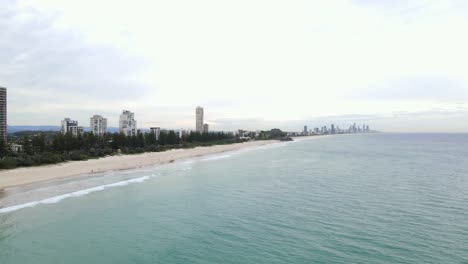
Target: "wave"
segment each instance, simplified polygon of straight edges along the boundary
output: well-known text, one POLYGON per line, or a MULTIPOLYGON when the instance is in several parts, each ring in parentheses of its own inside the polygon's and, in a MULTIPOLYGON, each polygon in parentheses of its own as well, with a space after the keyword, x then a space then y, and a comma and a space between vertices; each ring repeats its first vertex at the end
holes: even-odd
POLYGON ((33 207, 40 204, 50 204, 57 203, 67 198, 73 197, 77 197, 89 194, 90 193, 104 190, 110 188, 114 187, 123 186, 133 183, 140 183, 145 181, 151 177, 145 176, 143 177, 137 178, 104 185, 77 191, 41 200, 27 203, 9 207, 4 208, 0 208, 0 213, 7 213, 26 208, 33 207))
POLYGON ((208 161, 217 160, 224 159, 232 157, 232 155, 228 154, 224 154, 226 155, 220 155, 208 157, 203 159, 203 161, 208 161))
MULTIPOLYGON (((145 176, 143 177, 137 178, 99 186, 77 191, 40 200, 17 205, 3 208, 0 207, 0 214, 11 212, 22 209, 36 206, 42 204, 50 204, 57 203, 67 198, 83 196, 93 192, 101 191, 109 188, 128 185, 128 184, 142 182, 150 178, 150 176, 145 176)), ((212 161, 230 158, 235 155, 250 152, 255 150, 270 149, 283 147, 288 145, 293 142, 280 142, 282 143, 271 144, 231 151, 227 153, 219 153, 202 158, 201 161, 212 161)), ((113 175, 117 174, 121 175, 132 174, 136 172, 155 172, 167 166, 173 166, 175 163, 169 163, 162 166, 146 168, 141 168, 123 171, 108 172, 108 175, 113 175)), ((175 171, 187 171, 192 169, 192 164, 200 158, 192 158, 179 163, 175 171), (186 166, 180 166, 181 164, 186 166)))
POLYGON ((278 142, 273 144, 269 144, 258 146, 254 146, 237 150, 230 151, 226 153, 222 154, 217 154, 211 155, 201 160, 204 161, 210 161, 223 159, 230 158, 235 155, 243 154, 254 151, 259 150, 263 150, 274 149, 284 147, 289 145, 293 143, 295 143, 295 141, 292 141, 288 142, 278 142))

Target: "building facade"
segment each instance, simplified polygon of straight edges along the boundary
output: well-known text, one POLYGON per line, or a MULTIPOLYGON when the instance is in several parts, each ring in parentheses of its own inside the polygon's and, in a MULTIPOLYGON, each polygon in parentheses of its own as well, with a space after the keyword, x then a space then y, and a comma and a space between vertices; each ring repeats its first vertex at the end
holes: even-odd
POLYGON ((65 135, 66 134, 70 133, 73 136, 78 136, 78 134, 83 133, 84 130, 83 127, 78 126, 78 121, 74 120, 72 120, 69 118, 65 118, 61 123, 61 133, 65 135))
POLYGON ((122 133, 127 136, 136 136, 137 134, 137 122, 134 118, 134 113, 131 112, 127 110, 123 110, 122 114, 120 116, 119 125, 119 129, 120 133, 122 133))
POLYGON ((160 137, 161 130, 160 127, 151 127, 150 130, 155 136, 156 141, 158 141, 160 137))
POLYGON ((203 124, 203 133, 208 133, 209 131, 209 124, 203 124))
POLYGON ((3 87, 0 87, 0 138, 5 144, 7 141, 7 89, 3 87))
POLYGON ((203 133, 204 117, 204 109, 202 107, 198 106, 196 109, 196 132, 201 133, 203 133))
POLYGON ((99 136, 103 136, 106 132, 107 134, 107 119, 99 115, 94 115, 94 116, 90 118, 90 129, 93 134, 99 136))
POLYGON ((11 144, 10 146, 10 150, 16 153, 23 152, 23 145, 17 144, 11 144))

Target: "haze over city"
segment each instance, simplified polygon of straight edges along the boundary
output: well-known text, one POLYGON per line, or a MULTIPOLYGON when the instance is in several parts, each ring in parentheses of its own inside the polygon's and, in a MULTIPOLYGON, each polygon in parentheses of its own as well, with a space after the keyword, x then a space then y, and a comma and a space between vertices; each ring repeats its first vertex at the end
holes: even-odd
POLYGON ((212 130, 261 129, 279 127, 285 130, 300 130, 305 123, 311 127, 334 123, 344 127, 354 122, 370 124, 375 129, 388 132, 468 132, 468 118, 468 38, 464 32, 468 26, 468 3, 464 1, 299 1, 111 1, 5 0, 0 9, 0 86, 8 87, 8 125, 59 125, 63 117, 71 117, 85 124, 94 113, 109 117, 109 126, 118 126, 118 117, 123 108, 133 110, 141 127, 158 126, 176 128, 193 128, 194 106, 203 105, 206 110, 206 121, 212 130))

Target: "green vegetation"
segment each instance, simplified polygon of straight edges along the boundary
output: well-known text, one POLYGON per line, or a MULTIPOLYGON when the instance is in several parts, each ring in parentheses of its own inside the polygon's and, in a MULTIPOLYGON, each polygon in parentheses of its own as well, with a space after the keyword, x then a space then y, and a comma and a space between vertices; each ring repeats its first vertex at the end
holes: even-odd
POLYGON ((43 134, 47 137, 49 137, 57 134, 59 132, 55 131, 35 131, 25 130, 23 131, 18 131, 13 133, 12 135, 15 137, 33 136, 37 135, 38 134, 43 134))
POLYGON ((272 129, 269 131, 261 131, 259 136, 256 138, 265 140, 282 139, 286 137, 287 137, 287 133, 275 128, 276 129, 272 129))
MULTIPOLYGON (((193 148, 199 146, 206 146, 237 143, 242 142, 239 138, 231 134, 221 132, 201 133, 191 133, 184 135, 180 138, 174 131, 161 131, 159 139, 157 141, 154 132, 144 133, 140 133, 136 136, 128 137, 123 134, 117 133, 109 133, 99 137, 91 133, 86 132, 75 137, 70 134, 63 135, 59 132, 21 131, 13 134, 10 138, 9 142, 16 144, 22 145, 23 151, 16 153, 10 150, 4 143, 0 141, 0 169, 10 169, 18 167, 26 167, 53 164, 68 161, 84 160, 103 157, 118 154, 134 154, 146 152, 157 152, 181 148, 193 148)), ((256 138, 259 140, 280 139, 285 138, 286 134, 278 129, 273 129, 269 131, 261 131, 256 138)))
POLYGON ((118 133, 106 134, 100 138, 92 133, 84 133, 75 137, 70 134, 64 135, 58 132, 28 132, 18 132, 14 134, 9 141, 23 146, 23 151, 18 153, 13 152, 4 144, 0 140, 0 169, 10 169, 18 167, 23 167, 53 164, 67 161, 84 160, 114 155, 119 153, 128 154, 133 154, 147 152, 157 152, 180 148, 191 148, 199 146, 206 146, 222 144, 230 144, 240 142, 236 137, 230 134, 222 133, 192 133, 181 138, 173 131, 161 131, 159 140, 156 140, 155 134, 152 132, 129 137, 118 133))

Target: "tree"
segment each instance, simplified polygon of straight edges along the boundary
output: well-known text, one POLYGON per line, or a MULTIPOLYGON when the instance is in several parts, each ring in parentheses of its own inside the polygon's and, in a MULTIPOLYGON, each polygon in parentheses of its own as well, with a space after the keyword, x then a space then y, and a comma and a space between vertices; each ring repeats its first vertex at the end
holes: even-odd
POLYGON ((45 151, 46 147, 46 142, 45 137, 41 132, 41 134, 34 136, 32 140, 32 149, 34 153, 40 153, 45 151))
POLYGON ((29 155, 33 154, 33 147, 30 140, 29 136, 24 136, 21 142, 22 142, 23 148, 24 153, 25 153, 29 155))
POLYGON ((0 139, 0 158, 3 158, 8 155, 8 147, 6 143, 3 139, 0 139))
POLYGON ((175 132, 172 130, 170 131, 169 132, 167 138, 167 144, 172 145, 174 145, 179 144, 179 140, 177 139, 179 139, 175 132))
POLYGON ((142 133, 138 133, 136 137, 136 147, 144 148, 145 146, 145 139, 143 134, 142 133))
POLYGON ((154 131, 150 131, 150 132, 145 134, 145 140, 147 144, 148 145, 156 145, 157 143, 156 139, 156 135, 154 131))

